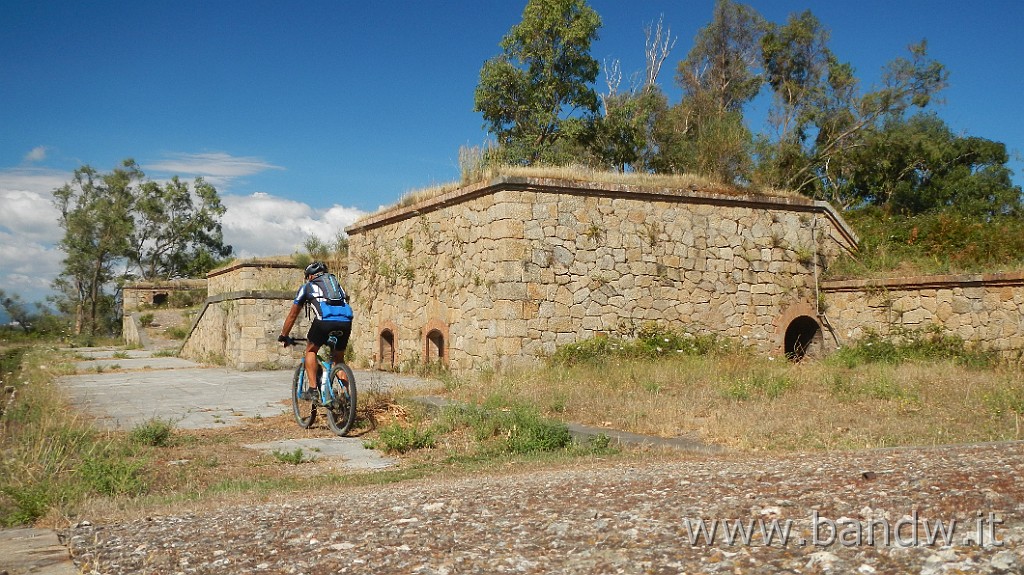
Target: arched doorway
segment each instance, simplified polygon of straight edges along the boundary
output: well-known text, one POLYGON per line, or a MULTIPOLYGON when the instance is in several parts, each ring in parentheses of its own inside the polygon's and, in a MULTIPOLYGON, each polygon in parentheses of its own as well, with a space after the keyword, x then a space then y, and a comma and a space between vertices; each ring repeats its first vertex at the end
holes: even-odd
POLYGON ((380 369, 389 370, 393 370, 395 366, 395 337, 393 332, 389 329, 385 329, 380 334, 379 345, 380 369))
POLYGON ((427 333, 426 338, 426 350, 425 359, 427 363, 444 362, 445 358, 445 340, 444 335, 439 329, 434 329, 427 333))
POLYGON ((812 317, 805 315, 801 315, 792 320, 786 328, 784 340, 784 350, 786 357, 794 361, 799 361, 808 355, 815 356, 821 352, 822 344, 822 331, 818 322, 812 317))

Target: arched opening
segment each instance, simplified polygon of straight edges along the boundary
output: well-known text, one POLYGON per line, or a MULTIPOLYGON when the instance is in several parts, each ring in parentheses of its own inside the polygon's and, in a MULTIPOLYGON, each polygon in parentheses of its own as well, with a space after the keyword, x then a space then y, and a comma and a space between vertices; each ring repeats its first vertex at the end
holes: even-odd
POLYGON ((389 329, 385 329, 380 334, 379 345, 380 369, 389 370, 393 370, 395 366, 395 340, 394 333, 389 329))
POLYGON ((793 320, 786 329, 784 341, 784 351, 787 357, 793 361, 799 361, 809 355, 814 356, 820 352, 822 344, 822 329, 816 320, 810 316, 802 315, 793 320))
POLYGON ((158 306, 164 305, 168 302, 169 294, 167 293, 154 293, 152 299, 153 305, 158 306))
POLYGON ((427 333, 426 338, 426 350, 425 359, 427 363, 444 362, 445 356, 445 346, 444 335, 440 330, 434 329, 427 333))

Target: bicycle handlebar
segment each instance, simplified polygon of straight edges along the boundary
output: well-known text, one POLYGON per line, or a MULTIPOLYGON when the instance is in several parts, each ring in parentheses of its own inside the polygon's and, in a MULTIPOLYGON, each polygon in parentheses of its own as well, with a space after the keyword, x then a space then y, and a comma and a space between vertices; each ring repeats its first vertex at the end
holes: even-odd
POLYGON ((278 341, 280 341, 286 347, 296 345, 297 342, 302 342, 307 341, 307 338, 293 338, 286 335, 283 340, 280 337, 278 341))

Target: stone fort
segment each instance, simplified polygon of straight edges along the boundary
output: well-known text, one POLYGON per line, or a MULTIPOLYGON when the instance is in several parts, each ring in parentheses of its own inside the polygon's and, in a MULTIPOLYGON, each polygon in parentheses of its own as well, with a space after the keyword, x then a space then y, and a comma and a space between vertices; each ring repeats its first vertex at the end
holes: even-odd
MULTIPOLYGON (((857 236, 830 205, 796 196, 759 195, 730 190, 584 182, 550 178, 505 176, 369 215, 349 227, 348 269, 338 274, 349 292, 357 315, 351 344, 357 366, 400 370, 438 361, 455 370, 531 365, 563 345, 610 334, 628 333, 650 322, 675 330, 709 332, 740 341, 757 353, 797 358, 825 353, 872 330, 884 333, 896 326, 913 328, 937 325, 970 342, 1013 356, 1024 350, 1024 274, 992 274, 847 281, 821 281, 827 266, 856 250, 857 236)), ((253 260, 213 271, 207 278, 208 295, 180 355, 249 369, 294 363, 294 358, 277 344, 276 336, 302 275, 294 263, 253 260)), ((293 333, 305 332, 302 321, 293 333)))

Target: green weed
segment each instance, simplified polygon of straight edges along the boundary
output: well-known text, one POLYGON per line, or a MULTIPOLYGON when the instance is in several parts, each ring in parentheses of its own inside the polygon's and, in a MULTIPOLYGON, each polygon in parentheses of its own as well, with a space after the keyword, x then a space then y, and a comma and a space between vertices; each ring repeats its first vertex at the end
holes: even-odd
POLYGON ((293 451, 289 452, 278 450, 274 450, 271 455, 278 461, 284 463, 294 465, 298 465, 308 461, 312 461, 312 458, 307 458, 301 448, 297 448, 293 451))
POLYGON ((166 447, 171 445, 174 429, 174 425, 173 421, 153 418, 133 428, 128 436, 131 442, 139 445, 155 447, 166 447))
POLYGON ((406 453, 413 450, 431 448, 436 445, 435 432, 431 429, 422 429, 417 426, 409 426, 395 423, 383 426, 379 430, 379 440, 370 443, 372 448, 380 449, 388 453, 406 453))

